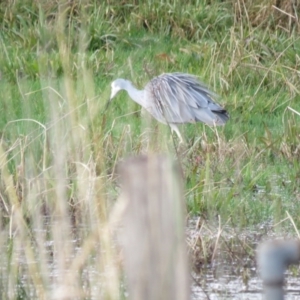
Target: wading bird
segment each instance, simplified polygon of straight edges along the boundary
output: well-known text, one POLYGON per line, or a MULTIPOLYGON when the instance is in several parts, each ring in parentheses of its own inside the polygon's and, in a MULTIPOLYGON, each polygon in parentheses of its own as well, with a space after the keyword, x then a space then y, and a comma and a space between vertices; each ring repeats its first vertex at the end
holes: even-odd
POLYGON ((144 108, 158 121, 169 125, 172 131, 175 131, 182 143, 184 141, 176 124, 202 122, 211 126, 220 125, 224 125, 229 118, 228 112, 213 100, 219 97, 207 88, 203 83, 199 82, 195 76, 182 73, 166 73, 154 78, 145 86, 144 90, 137 90, 129 80, 121 79, 117 79, 111 83, 111 95, 106 107, 106 109, 111 101, 120 90, 126 90, 132 100, 139 104, 144 108))

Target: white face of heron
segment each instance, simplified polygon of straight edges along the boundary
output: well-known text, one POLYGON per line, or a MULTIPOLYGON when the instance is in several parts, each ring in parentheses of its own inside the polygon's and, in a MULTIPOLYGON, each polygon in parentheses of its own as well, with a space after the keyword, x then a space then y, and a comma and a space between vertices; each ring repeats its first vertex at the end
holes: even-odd
POLYGON ((120 79, 118 79, 114 81, 111 84, 111 93, 110 100, 112 100, 116 95, 119 91, 123 89, 122 80, 120 79))

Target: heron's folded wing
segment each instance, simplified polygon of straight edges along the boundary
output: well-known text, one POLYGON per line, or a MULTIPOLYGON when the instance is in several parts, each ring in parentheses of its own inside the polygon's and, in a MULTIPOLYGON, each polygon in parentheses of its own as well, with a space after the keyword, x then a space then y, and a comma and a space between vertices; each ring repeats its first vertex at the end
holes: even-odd
POLYGON ((181 123, 198 121, 202 121, 206 123, 205 119, 214 117, 213 116, 212 110, 223 110, 223 108, 213 101, 213 98, 218 97, 208 89, 193 76, 187 74, 175 73, 170 74, 162 74, 161 76, 157 77, 150 81, 146 87, 147 93, 149 94, 148 98, 155 103, 160 114, 160 116, 170 123, 181 123), (204 117, 199 120, 199 115, 204 117), (206 117, 205 114, 209 114, 206 117))

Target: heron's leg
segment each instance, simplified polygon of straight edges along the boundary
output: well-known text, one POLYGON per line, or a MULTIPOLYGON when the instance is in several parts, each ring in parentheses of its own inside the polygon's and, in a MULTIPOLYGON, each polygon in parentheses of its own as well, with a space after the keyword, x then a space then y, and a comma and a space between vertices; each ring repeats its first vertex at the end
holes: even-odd
POLYGON ((180 141, 180 143, 184 143, 184 141, 178 128, 175 124, 169 124, 170 127, 173 134, 173 131, 175 131, 180 141))

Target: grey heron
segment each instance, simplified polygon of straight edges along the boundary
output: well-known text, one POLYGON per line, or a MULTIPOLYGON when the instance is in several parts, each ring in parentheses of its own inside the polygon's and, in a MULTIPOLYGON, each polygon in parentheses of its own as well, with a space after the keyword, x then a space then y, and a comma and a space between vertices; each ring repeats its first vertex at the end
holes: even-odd
POLYGON ((224 125, 229 118, 227 111, 214 101, 218 97, 215 93, 211 91, 193 75, 181 73, 165 73, 149 81, 143 90, 139 90, 133 85, 131 81, 124 79, 117 79, 111 83, 111 95, 109 100, 107 106, 120 90, 126 90, 130 98, 147 110, 155 119, 162 123, 169 125, 172 131, 175 131, 179 138, 180 142, 184 141, 176 124, 202 122, 211 126, 220 125, 224 125))

